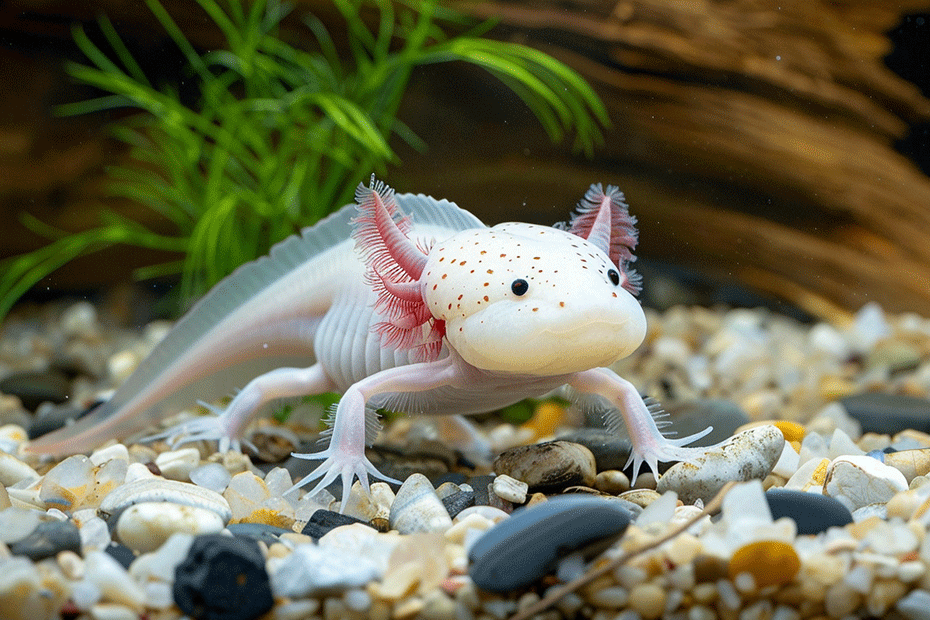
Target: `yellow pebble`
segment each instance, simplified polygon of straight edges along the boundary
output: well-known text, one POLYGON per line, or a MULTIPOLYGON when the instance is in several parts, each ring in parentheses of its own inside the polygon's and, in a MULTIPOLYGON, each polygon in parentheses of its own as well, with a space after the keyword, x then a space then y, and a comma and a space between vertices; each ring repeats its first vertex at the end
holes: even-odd
POLYGON ((777 420, 772 422, 772 424, 781 430, 786 441, 790 442, 803 440, 806 431, 804 426, 795 422, 784 420, 777 420))
POLYGON ((779 541, 760 541, 745 545, 737 550, 733 555, 729 563, 728 574, 731 580, 741 573, 748 573, 752 575, 758 588, 792 582, 800 567, 800 560, 792 545, 779 541))
POLYGON ((666 600, 666 595, 664 589, 658 585, 653 583, 642 583, 632 588, 629 594, 629 603, 630 608, 639 613, 641 617, 647 620, 652 620, 660 617, 664 611, 666 600))
POLYGON ((528 428, 532 430, 536 439, 547 437, 554 435, 556 430, 564 421, 566 411, 565 407, 555 402, 547 401, 539 404, 536 408, 533 417, 524 424, 524 428, 528 428))

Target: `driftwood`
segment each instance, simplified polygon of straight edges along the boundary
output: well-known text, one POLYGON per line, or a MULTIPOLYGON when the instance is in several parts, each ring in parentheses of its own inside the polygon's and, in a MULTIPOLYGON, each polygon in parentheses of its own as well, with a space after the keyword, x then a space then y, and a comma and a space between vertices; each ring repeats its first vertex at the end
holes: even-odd
MULTIPOLYGON (((641 223, 641 261, 666 261, 776 296, 821 317, 841 318, 871 299, 894 311, 913 310, 930 316, 930 179, 893 147, 915 125, 930 120, 930 101, 883 65, 892 45, 886 34, 905 14, 930 10, 930 0, 889 3, 882 0, 786 0, 775 5, 751 0, 672 2, 665 1, 524 0, 457 4, 476 16, 501 19, 493 35, 534 45, 573 66, 595 86, 609 109, 613 125, 592 161, 571 155, 566 145, 552 146, 514 95, 473 67, 441 65, 418 72, 401 116, 431 147, 426 155, 401 148, 403 164, 391 171, 390 181, 402 191, 415 190, 450 197, 492 222, 514 217, 548 223, 563 217, 591 181, 621 185, 641 223)), ((62 123, 34 114, 0 126, 0 214, 8 221, 23 207, 65 226, 101 194, 101 165, 123 156, 104 137, 99 120, 72 121, 60 144, 32 141, 16 150, 17 139, 47 136, 62 123), (47 126, 30 130, 31 121, 47 126)), ((68 19, 88 20, 102 10, 123 27, 151 36, 153 22, 141 3, 99 2, 91 9, 81 3, 13 1, 0 10, 0 21, 32 38, 66 39, 68 19)), ((195 42, 208 47, 217 36, 190 14, 192 2, 164 2, 195 42)), ((60 73, 50 70, 27 100, 39 103, 68 85, 60 73)), ((296 11, 317 10, 336 33, 340 26, 328 1, 304 0, 296 11)), ((39 241, 17 234, 0 242, 5 253, 39 241)), ((5 61, 36 63, 7 51, 5 61)))

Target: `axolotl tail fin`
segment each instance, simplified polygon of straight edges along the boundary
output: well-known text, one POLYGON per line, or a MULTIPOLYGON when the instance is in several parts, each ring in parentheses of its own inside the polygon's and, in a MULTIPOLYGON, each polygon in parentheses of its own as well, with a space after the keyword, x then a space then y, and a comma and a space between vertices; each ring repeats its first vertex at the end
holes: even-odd
MULTIPOLYGON (((110 438, 131 435, 199 400, 216 400, 260 373, 285 365, 313 363, 313 332, 328 308, 335 288, 344 284, 337 273, 341 261, 352 260, 351 220, 357 213, 353 203, 273 247, 268 255, 241 266, 218 284, 183 317, 108 401, 74 424, 48 434, 30 443, 28 450, 38 453, 59 454, 86 452, 110 438)), ((477 217, 449 202, 422 195, 397 194, 397 205, 420 226, 456 231, 485 226, 477 217)), ((357 261, 358 277, 362 277, 363 264, 357 261)))

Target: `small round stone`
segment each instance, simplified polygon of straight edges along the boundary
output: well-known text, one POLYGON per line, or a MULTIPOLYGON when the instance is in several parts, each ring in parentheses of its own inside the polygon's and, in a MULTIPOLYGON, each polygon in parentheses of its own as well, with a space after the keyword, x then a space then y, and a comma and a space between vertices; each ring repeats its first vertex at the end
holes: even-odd
POLYGON ((216 534, 224 528, 224 521, 213 511, 203 508, 165 502, 147 502, 133 505, 121 513, 115 529, 116 535, 123 544, 136 551, 147 552, 156 550, 174 533, 200 534, 216 534))
POLYGON ((80 554, 81 548, 81 540, 78 528, 72 520, 62 521, 41 521, 28 536, 10 545, 10 552, 14 555, 27 557, 36 562, 43 559, 56 556, 59 552, 70 551, 80 554))
POLYGON ((663 588, 656 584, 650 583, 643 583, 633 587, 629 594, 629 605, 631 609, 639 613, 641 617, 647 620, 654 620, 662 615, 665 607, 666 599, 666 594, 663 588))
POLYGON ((773 519, 788 517, 795 521, 797 525, 797 533, 803 535, 815 535, 826 531, 831 527, 842 527, 853 522, 851 513, 842 503, 831 497, 818 493, 812 493, 783 489, 771 489, 766 492, 766 497, 773 519))
POLYGON ((174 601, 183 612, 199 619, 210 620, 250 620, 258 617, 270 610, 274 603, 263 556, 255 540, 218 535, 196 536, 185 560, 176 568, 174 590, 174 601))
POLYGON ((493 471, 499 475, 506 475, 526 483, 531 491, 549 492, 579 485, 591 487, 594 483, 596 473, 594 457, 590 450, 581 445, 565 441, 553 441, 508 449, 500 454, 493 464, 493 471))
POLYGON ((800 559, 791 544, 780 541, 769 540, 750 543, 736 550, 730 560, 728 571, 729 579, 734 580, 740 573, 748 573, 753 576, 756 586, 760 588, 772 585, 778 585, 791 582, 800 568, 800 559))
POLYGON ((615 502, 592 496, 567 495, 558 497, 534 506, 520 509, 483 534, 469 550, 469 574, 478 587, 488 591, 502 593, 518 589, 533 583, 555 568, 558 559, 575 550, 584 548, 587 554, 597 554, 623 534, 630 522, 630 514, 615 502))

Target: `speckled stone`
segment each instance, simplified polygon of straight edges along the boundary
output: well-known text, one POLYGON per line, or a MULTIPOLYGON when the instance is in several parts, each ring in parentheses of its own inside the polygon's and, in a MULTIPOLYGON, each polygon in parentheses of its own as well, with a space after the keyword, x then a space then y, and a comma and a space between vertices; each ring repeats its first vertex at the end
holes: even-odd
POLYGON ((508 449, 500 454, 491 466, 495 473, 509 476, 528 484, 531 492, 551 492, 578 485, 590 487, 594 484, 596 472, 595 460, 592 453, 585 446, 565 441, 553 441, 508 449))
POLYGON ((469 552, 470 567, 469 574, 478 587, 491 592, 504 593, 530 585, 555 568, 558 559, 575 550, 583 548, 592 555, 600 552, 623 534, 631 520, 629 513, 615 502, 591 496, 568 495, 515 511, 511 517, 502 521, 489 530, 474 543, 469 552))
POLYGON ((783 450, 784 438, 780 430, 770 424, 746 430, 733 437, 722 445, 696 458, 694 462, 680 462, 671 467, 658 481, 657 490, 660 494, 674 490, 683 503, 689 504, 699 499, 708 502, 728 482, 733 480, 742 481, 765 478, 773 469, 783 450))
POLYGON ((851 513, 842 503, 831 497, 822 494, 782 489, 771 489, 766 492, 766 497, 773 519, 788 517, 796 522, 798 534, 807 535, 815 535, 826 531, 831 527, 841 527, 853 522, 851 513))
POLYGON ((196 536, 185 560, 177 567, 173 592, 175 602, 183 612, 199 619, 210 620, 253 620, 271 609, 274 603, 263 556, 256 541, 219 535, 196 536))
POLYGON ((893 435, 904 430, 913 429, 930 433, 930 400, 906 395, 869 392, 846 397, 840 400, 847 412, 861 424, 863 433, 872 432, 893 435))
POLYGON ((36 561, 55 556, 62 551, 72 551, 79 554, 81 550, 80 532, 72 520, 65 521, 43 521, 26 537, 9 545, 13 555, 24 556, 36 561))

